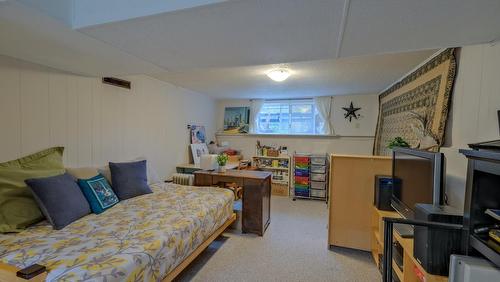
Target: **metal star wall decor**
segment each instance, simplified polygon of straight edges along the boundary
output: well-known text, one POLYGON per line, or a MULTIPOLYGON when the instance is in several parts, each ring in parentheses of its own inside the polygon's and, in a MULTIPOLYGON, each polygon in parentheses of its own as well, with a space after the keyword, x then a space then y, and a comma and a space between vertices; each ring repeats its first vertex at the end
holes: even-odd
POLYGON ((355 113, 362 108, 356 108, 353 106, 353 102, 351 101, 349 108, 345 107, 341 108, 347 112, 343 114, 346 119, 349 118, 349 122, 351 122, 353 117, 357 120, 360 115, 355 113))

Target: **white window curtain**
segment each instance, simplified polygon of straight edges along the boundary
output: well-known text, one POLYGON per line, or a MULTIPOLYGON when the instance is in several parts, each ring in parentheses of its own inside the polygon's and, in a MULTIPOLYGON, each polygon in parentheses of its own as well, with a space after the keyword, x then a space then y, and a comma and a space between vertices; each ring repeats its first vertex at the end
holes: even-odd
POLYGON ((314 101, 315 106, 321 121, 322 121, 322 125, 318 132, 321 134, 328 135, 334 135, 334 131, 332 123, 332 115, 331 111, 332 109, 333 97, 329 96, 324 96, 326 97, 314 97, 313 101, 314 101))
POLYGON ((258 122, 259 114, 262 109, 264 105, 264 100, 262 99, 255 99, 251 101, 250 112, 250 122, 249 129, 250 133, 257 133, 258 131, 258 122))

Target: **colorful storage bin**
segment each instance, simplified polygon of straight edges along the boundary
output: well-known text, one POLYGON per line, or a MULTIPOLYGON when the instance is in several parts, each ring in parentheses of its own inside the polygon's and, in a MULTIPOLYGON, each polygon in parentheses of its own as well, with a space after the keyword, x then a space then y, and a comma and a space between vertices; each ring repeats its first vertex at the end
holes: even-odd
POLYGON ((309 175, 309 170, 297 169, 295 169, 295 176, 299 176, 308 177, 309 175))
POLYGON ((299 176, 295 176, 294 179, 296 184, 309 185, 309 177, 299 176))
POLYGON ((310 158, 307 156, 294 156, 295 163, 298 163, 309 164, 310 158))
POLYGON ((294 193, 295 195, 296 196, 309 197, 310 191, 309 189, 295 189, 294 193))
POLYGON ((294 186, 296 190, 297 189, 306 190, 310 188, 310 186, 309 185, 299 184, 296 183, 294 186))

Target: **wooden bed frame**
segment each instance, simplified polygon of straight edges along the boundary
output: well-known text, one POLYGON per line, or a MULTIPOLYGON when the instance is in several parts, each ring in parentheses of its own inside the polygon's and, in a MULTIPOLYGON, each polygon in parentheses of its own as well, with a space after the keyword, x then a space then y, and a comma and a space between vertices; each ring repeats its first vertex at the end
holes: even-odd
POLYGON ((170 282, 176 277, 203 251, 220 235, 224 232, 226 228, 230 226, 236 219, 236 213, 233 213, 229 219, 220 227, 206 240, 199 246, 182 262, 175 268, 170 272, 167 275, 161 282, 170 282))
MULTIPOLYGON (((170 272, 167 275, 161 282, 170 282, 182 272, 186 267, 220 235, 236 220, 236 215, 234 212, 229 219, 221 226, 206 240, 192 252, 189 256, 170 272)), ((28 281, 33 282, 41 282, 46 280, 47 273, 41 274, 29 280, 22 279, 16 276, 16 273, 19 269, 13 266, 5 264, 0 263, 0 282, 24 282, 28 281)))

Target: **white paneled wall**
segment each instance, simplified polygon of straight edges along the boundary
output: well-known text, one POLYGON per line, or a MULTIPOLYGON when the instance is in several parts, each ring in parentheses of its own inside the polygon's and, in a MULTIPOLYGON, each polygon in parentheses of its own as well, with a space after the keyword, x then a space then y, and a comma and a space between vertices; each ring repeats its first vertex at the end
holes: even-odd
POLYGON ((207 136, 212 139, 215 128, 215 102, 210 98, 146 76, 130 76, 125 78, 132 81, 133 90, 126 90, 102 84, 99 79, 74 75, 6 57, 0 55, 0 162, 7 161, 48 147, 60 145, 66 147, 64 158, 66 166, 76 167, 105 164, 109 161, 122 161, 145 155, 152 163, 161 177, 165 177, 173 172, 176 164, 187 162, 188 156, 189 133, 186 127, 188 123, 207 126, 207 136))
POLYGON ((450 122, 447 128, 448 133, 446 142, 449 146, 441 148, 447 159, 447 193, 450 204, 459 208, 463 208, 467 162, 465 157, 457 151, 462 148, 468 148, 467 144, 500 139, 499 128, 497 117, 497 110, 500 110, 500 44, 493 45, 486 44, 462 47, 461 51, 456 81, 454 89, 450 122))

